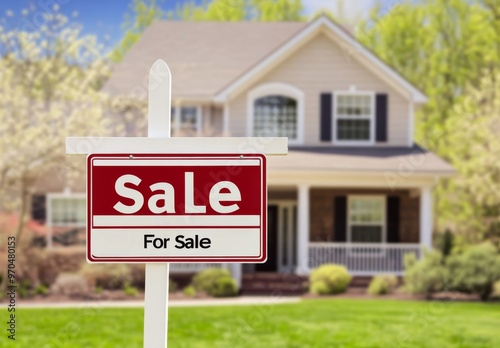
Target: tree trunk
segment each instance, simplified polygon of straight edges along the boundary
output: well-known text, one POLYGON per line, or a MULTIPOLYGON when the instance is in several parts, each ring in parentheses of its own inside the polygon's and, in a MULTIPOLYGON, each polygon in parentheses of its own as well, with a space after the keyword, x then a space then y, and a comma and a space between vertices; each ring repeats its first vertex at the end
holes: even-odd
POLYGON ((18 225, 16 231, 16 244, 20 247, 22 233, 25 227, 27 221, 28 215, 28 209, 30 194, 29 196, 29 191, 27 188, 26 181, 23 179, 21 189, 21 205, 19 213, 19 220, 18 225))

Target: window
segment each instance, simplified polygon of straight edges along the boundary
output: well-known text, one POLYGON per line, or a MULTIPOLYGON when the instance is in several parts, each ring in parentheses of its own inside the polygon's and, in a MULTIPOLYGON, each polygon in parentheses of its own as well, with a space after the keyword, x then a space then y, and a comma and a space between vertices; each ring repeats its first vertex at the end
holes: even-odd
POLYGON ((295 86, 279 82, 260 84, 248 92, 247 99, 247 135, 259 137, 275 136, 288 137, 289 144, 294 145, 303 144, 304 112, 304 93, 295 86))
POLYGON ((193 135, 201 130, 201 112, 200 107, 194 106, 182 106, 177 108, 173 107, 171 109, 171 122, 172 130, 175 131, 180 132, 184 135, 193 135))
POLYGON ((345 143, 369 143, 373 142, 374 114, 374 98, 372 93, 337 93, 334 104, 335 110, 334 114, 335 118, 334 125, 336 142, 345 143))
POLYGON ((271 95, 256 99, 254 102, 254 117, 253 132, 254 136, 276 136, 287 137, 291 139, 297 139, 298 128, 297 103, 295 99, 289 97, 278 95, 271 95))
POLYGON ((349 238, 350 242, 359 243, 381 243, 385 241, 385 200, 383 196, 349 196, 348 218, 349 230, 349 238))
POLYGON ((65 192, 63 193, 51 193, 47 194, 47 234, 44 242, 40 241, 41 245, 46 245, 48 248, 75 245, 85 245, 86 239, 86 195, 83 193, 71 193, 65 192))
POLYGON ((66 226, 70 225, 75 226, 85 226, 86 222, 86 200, 84 197, 80 198, 60 197, 52 197, 50 200, 50 207, 51 215, 50 217, 52 225, 57 226, 66 226))

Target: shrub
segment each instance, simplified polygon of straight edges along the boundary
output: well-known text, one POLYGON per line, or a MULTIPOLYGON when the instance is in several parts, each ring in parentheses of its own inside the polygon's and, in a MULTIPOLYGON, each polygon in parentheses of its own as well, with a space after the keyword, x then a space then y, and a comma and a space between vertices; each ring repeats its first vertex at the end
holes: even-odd
POLYGON ((189 297, 194 297, 196 295, 196 291, 194 287, 191 285, 186 287, 183 290, 184 295, 188 296, 189 297))
POLYGON ((173 293, 176 292, 178 287, 177 288, 177 283, 170 279, 169 280, 169 293, 173 293))
POLYGON ((405 255, 404 259, 405 269, 404 279, 405 285, 405 289, 409 292, 413 294, 425 295, 428 299, 434 293, 444 290, 447 279, 447 270, 443 264, 443 257, 440 251, 426 251, 423 258, 417 261, 415 254, 411 253, 405 255))
POLYGON ((89 286, 93 288, 96 287, 100 287, 107 290, 118 290, 122 289, 127 285, 132 283, 132 275, 131 268, 126 264, 84 264, 80 271, 81 274, 85 277, 89 286))
POLYGON ((311 272, 310 279, 310 291, 315 294, 321 295, 332 294, 344 293, 352 278, 348 273, 346 268, 342 266, 333 264, 326 264, 315 269, 311 272))
POLYGON ((128 284, 126 284, 123 289, 124 294, 128 295, 126 296, 130 296, 134 297, 138 295, 139 293, 138 289, 135 287, 128 284))
POLYGON ((215 297, 227 297, 236 296, 238 292, 238 288, 236 283, 234 279, 230 277, 224 277, 219 279, 218 279, 211 295, 215 297))
POLYGON ((45 285, 41 284, 35 289, 35 293, 39 295, 47 295, 48 291, 47 287, 45 285))
POLYGON ((500 256, 494 246, 490 242, 470 247, 460 254, 450 256, 447 261, 447 265, 450 271, 449 282, 452 289, 459 291, 478 294, 484 302, 488 300, 494 289, 494 283, 500 280, 500 256))
POLYGON ((236 284, 230 275, 229 271, 225 269, 212 268, 206 269, 196 274, 193 279, 192 284, 196 291, 202 291, 212 296, 222 297, 227 296, 234 296, 238 290, 236 284))
POLYGON ((371 281, 367 290, 367 293, 374 296, 381 295, 385 295, 391 293, 397 285, 398 283, 397 277, 393 275, 376 275, 371 281))

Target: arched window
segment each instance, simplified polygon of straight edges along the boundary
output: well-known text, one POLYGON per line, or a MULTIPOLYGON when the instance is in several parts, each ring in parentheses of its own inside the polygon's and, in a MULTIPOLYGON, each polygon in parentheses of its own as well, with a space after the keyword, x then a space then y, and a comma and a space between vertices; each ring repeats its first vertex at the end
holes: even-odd
POLYGON ((286 96, 276 95, 272 95, 270 96, 260 97, 254 101, 254 127, 253 131, 255 136, 269 136, 288 137, 291 139, 297 139, 297 101, 294 99, 286 96))
POLYGON ((293 86, 281 83, 271 83, 258 86, 248 94, 249 117, 248 132, 249 136, 266 137, 288 137, 289 143, 293 143, 297 144, 302 142, 302 133, 303 103, 304 97, 302 92, 293 86))

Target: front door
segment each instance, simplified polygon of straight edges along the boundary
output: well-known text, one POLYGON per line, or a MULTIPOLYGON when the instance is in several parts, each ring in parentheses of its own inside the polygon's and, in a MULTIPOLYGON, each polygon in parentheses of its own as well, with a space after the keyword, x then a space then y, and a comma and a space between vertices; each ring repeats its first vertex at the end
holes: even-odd
POLYGON ((268 257, 266 262, 262 264, 256 264, 255 271, 260 272, 277 272, 278 268, 278 259, 277 255, 278 241, 278 215, 279 207, 276 205, 268 205, 267 216, 268 223, 267 226, 268 252, 268 257))
POLYGON ((271 272, 290 273, 294 272, 296 265, 296 236, 297 232, 296 225, 296 201, 271 201, 268 206, 268 224, 267 228, 268 238, 268 258, 266 263, 262 264, 256 264, 255 271, 260 272, 271 272))

